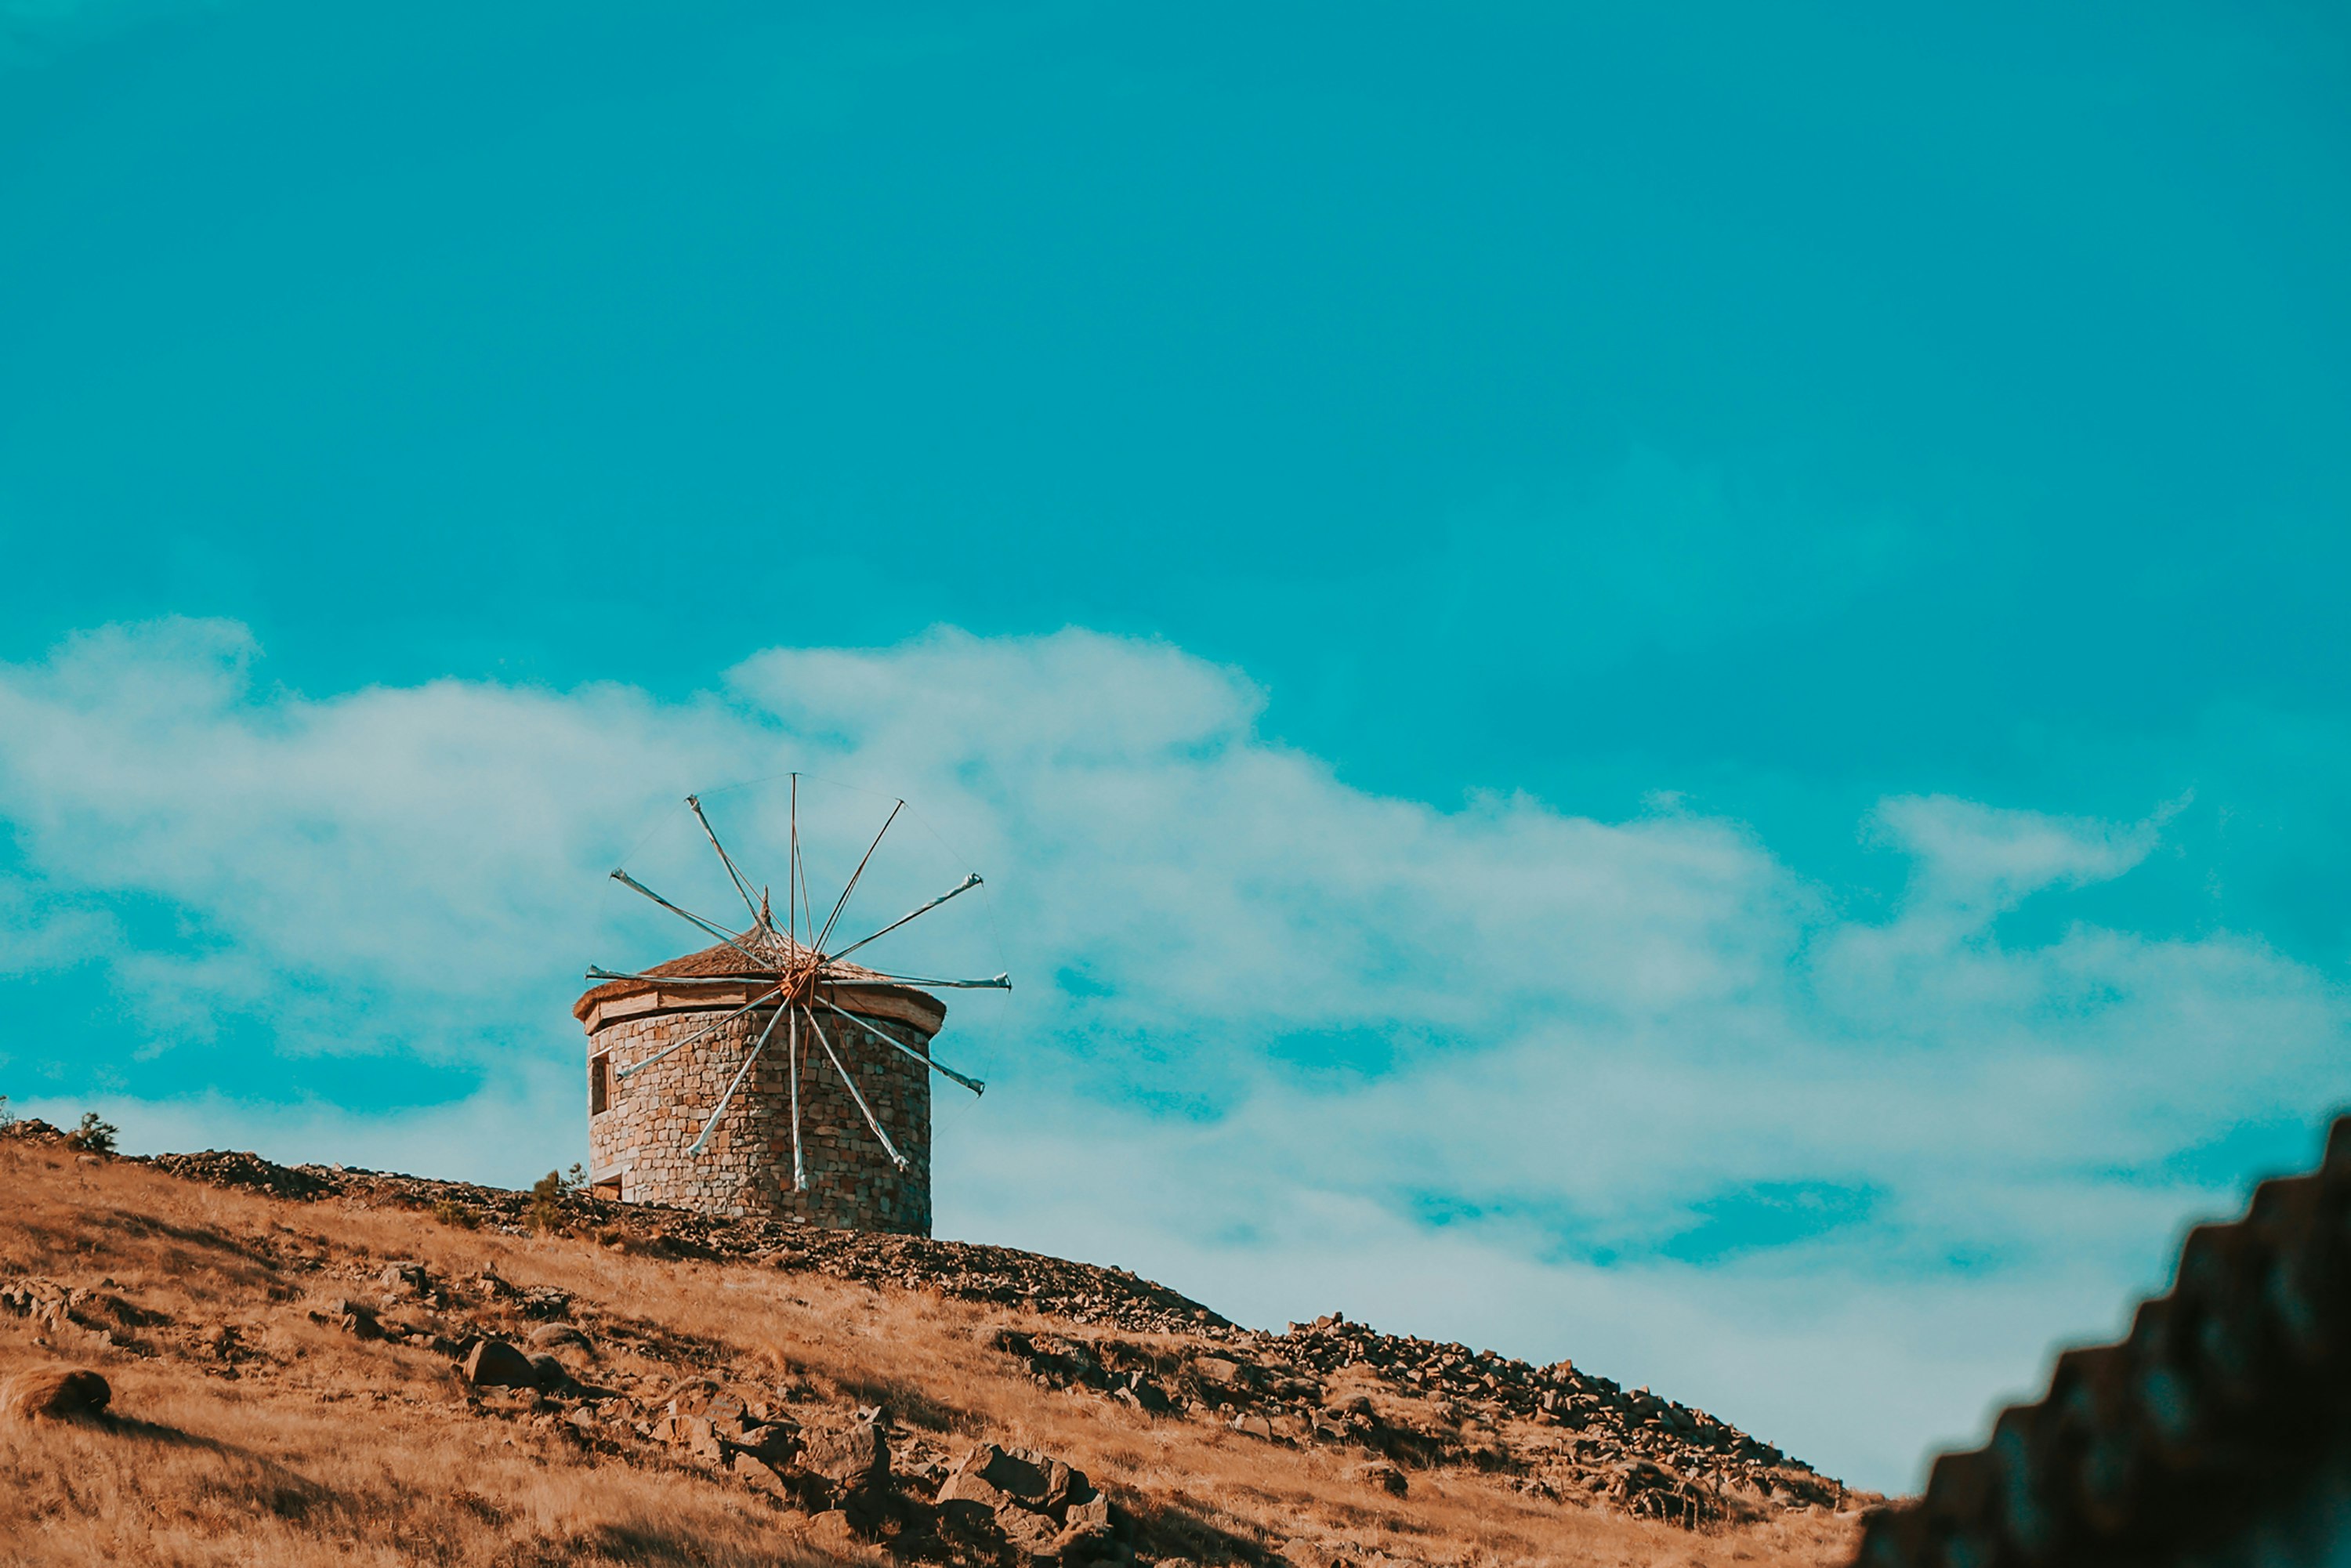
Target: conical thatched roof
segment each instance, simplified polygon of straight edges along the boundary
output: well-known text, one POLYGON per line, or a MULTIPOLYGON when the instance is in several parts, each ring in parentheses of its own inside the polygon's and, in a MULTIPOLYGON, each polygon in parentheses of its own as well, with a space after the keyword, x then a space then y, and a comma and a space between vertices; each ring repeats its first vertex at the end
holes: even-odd
MULTIPOLYGON (((852 963, 839 962, 827 965, 827 975, 846 980, 880 982, 834 989, 829 986, 823 989, 839 1006, 856 1013, 858 1000, 891 998, 902 1005, 886 1010, 902 1016, 908 1011, 927 1016, 925 1031, 934 1033, 943 1025, 947 1009, 940 999, 914 987, 885 981, 878 972, 852 963)), ((728 944, 719 943, 653 967, 642 974, 682 981, 741 982, 759 978, 771 972, 754 965, 742 951, 728 944)), ((651 977, 606 981, 585 991, 573 1007, 574 1017, 585 1020, 601 1003, 665 988, 651 977)), ((797 957, 809 950, 789 937, 780 937, 788 952, 797 957)), ((748 932, 738 934, 737 940, 757 949, 748 932)))

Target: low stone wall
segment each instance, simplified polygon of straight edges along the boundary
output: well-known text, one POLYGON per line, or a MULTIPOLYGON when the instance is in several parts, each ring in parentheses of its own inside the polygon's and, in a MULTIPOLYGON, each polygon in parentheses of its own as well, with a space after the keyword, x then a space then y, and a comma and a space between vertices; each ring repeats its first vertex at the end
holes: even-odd
POLYGON ((884 1030, 918 1053, 927 1052, 927 1032, 908 1020, 860 1014, 862 1029, 819 1009, 827 1039, 909 1166, 902 1173, 892 1162, 800 1018, 800 1130, 807 1189, 793 1190, 787 1022, 780 1024, 700 1155, 688 1151, 773 1011, 753 1010, 627 1080, 612 1070, 651 1056, 744 1003, 747 995, 648 998, 651 1009, 614 1018, 602 1009, 589 1017, 590 1178, 627 1201, 664 1203, 728 1217, 778 1215, 829 1227, 926 1236, 931 1232, 929 1071, 875 1036, 884 1030), (604 1072, 604 1110, 592 1110, 599 1072, 604 1072))

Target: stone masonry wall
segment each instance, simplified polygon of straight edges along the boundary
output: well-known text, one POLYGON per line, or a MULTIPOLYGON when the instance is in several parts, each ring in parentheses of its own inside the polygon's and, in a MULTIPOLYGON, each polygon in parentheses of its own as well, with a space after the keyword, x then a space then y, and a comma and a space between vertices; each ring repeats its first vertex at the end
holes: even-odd
MULTIPOLYGON (((790 1021, 781 1022, 701 1155, 687 1152, 773 1010, 764 1008, 736 1020, 629 1079, 609 1076, 607 1109, 590 1117, 591 1180, 619 1178, 623 1200, 665 1203, 725 1216, 781 1215, 828 1227, 925 1236, 931 1232, 929 1071, 867 1031, 886 1030, 914 1051, 927 1053, 927 1036, 914 1024, 865 1017, 862 1030, 819 1009, 828 1040, 910 1167, 903 1174, 893 1165, 800 1017, 800 1122, 807 1190, 793 1191, 787 1040, 790 1021)), ((613 1068, 644 1059, 741 1004, 733 1000, 592 1021, 588 1044, 591 1092, 599 1056, 613 1068)))

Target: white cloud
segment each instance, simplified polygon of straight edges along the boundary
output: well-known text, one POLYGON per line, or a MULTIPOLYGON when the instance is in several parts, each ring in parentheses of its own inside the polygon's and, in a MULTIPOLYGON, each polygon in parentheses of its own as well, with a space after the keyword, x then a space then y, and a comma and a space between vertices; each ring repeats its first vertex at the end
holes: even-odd
POLYGON ((1973 802, 1941 796, 1892 798, 1881 803, 1873 821, 1886 841, 1915 856, 1917 870, 1912 894, 1913 906, 1945 906, 1980 921, 2052 886, 2080 886, 2117 878, 2143 861, 2155 845, 2161 821, 2171 809, 2140 823, 2119 825, 1989 807, 1973 802))
MULTIPOLYGON (((977 864, 991 885, 917 930, 906 960, 1015 971, 1013 998, 956 998, 948 1038, 998 1084, 983 1103, 940 1102, 941 1228, 1136 1266, 1260 1321, 1343 1306, 1403 1326, 1583 1363, 1694 1398, 1858 1479, 1905 1485, 1927 1438, 1965 1436, 1990 1394, 2028 1384, 2052 1335, 2109 1330, 2126 1291, 2151 1284, 2182 1215, 2224 1196, 2167 1172, 2166 1160, 2248 1121, 2311 1118, 2351 1090, 2340 988, 2245 937, 2159 941, 2081 925, 2037 946, 2002 941, 2003 911, 2130 871, 2157 843, 2161 820, 2114 826, 1930 797, 1884 801, 1868 829, 1915 860, 1911 891, 1888 920, 1849 920, 1739 824, 1668 809, 1612 824, 1521 797, 1479 797, 1452 810, 1348 789, 1323 762, 1257 736, 1262 696, 1243 676, 1168 647, 1086 633, 990 641, 946 631, 885 651, 776 650, 739 665, 713 696, 669 704, 618 685, 562 692, 450 681, 314 698, 257 686, 251 640, 233 625, 181 622, 83 636, 41 665, 0 669, 0 804, 20 862, 0 890, 0 961, 30 970, 97 947, 160 1052, 196 1052, 214 1024, 265 1022, 287 1052, 404 1051, 479 1071, 482 1091, 453 1109, 378 1114, 366 1103, 103 1101, 142 1144, 252 1143, 277 1153, 521 1181, 577 1156, 576 1035, 567 1011, 581 962, 650 959, 680 944, 601 874, 617 860, 724 908, 677 794, 790 768, 905 794, 919 812, 877 858, 857 917, 895 913, 977 864), (132 916, 151 904, 172 914, 160 938, 132 916)), ((844 870, 887 800, 811 785, 821 881, 844 870)), ((774 877, 777 785, 709 795, 756 870, 774 877)), ((0 1072, 38 1065, 18 1044, 0 1046, 0 1072)))

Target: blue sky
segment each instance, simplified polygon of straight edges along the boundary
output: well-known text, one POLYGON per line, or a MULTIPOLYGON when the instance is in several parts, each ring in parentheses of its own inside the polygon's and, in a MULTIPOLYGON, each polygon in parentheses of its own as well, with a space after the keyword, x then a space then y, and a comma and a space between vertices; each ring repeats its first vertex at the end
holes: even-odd
POLYGON ((661 944, 598 880, 679 792, 799 766, 912 799, 940 829, 893 876, 980 865, 992 894, 961 934, 1024 977, 1007 1009, 956 1012, 1001 1091, 942 1124, 941 1227, 1139 1266, 1265 1322, 1334 1306, 1653 1382, 1884 1486, 2157 1278, 2181 1224, 2309 1155, 2346 1071, 2351 664, 2338 624, 2351 566, 2351 90, 2344 24, 2314 6, 1217 9, 265 5, 225 1, 0 6, 0 963, 11 1000, 0 1091, 46 1110, 104 1104, 141 1145, 216 1142, 521 1180, 578 1154, 568 999, 581 961, 661 944))

